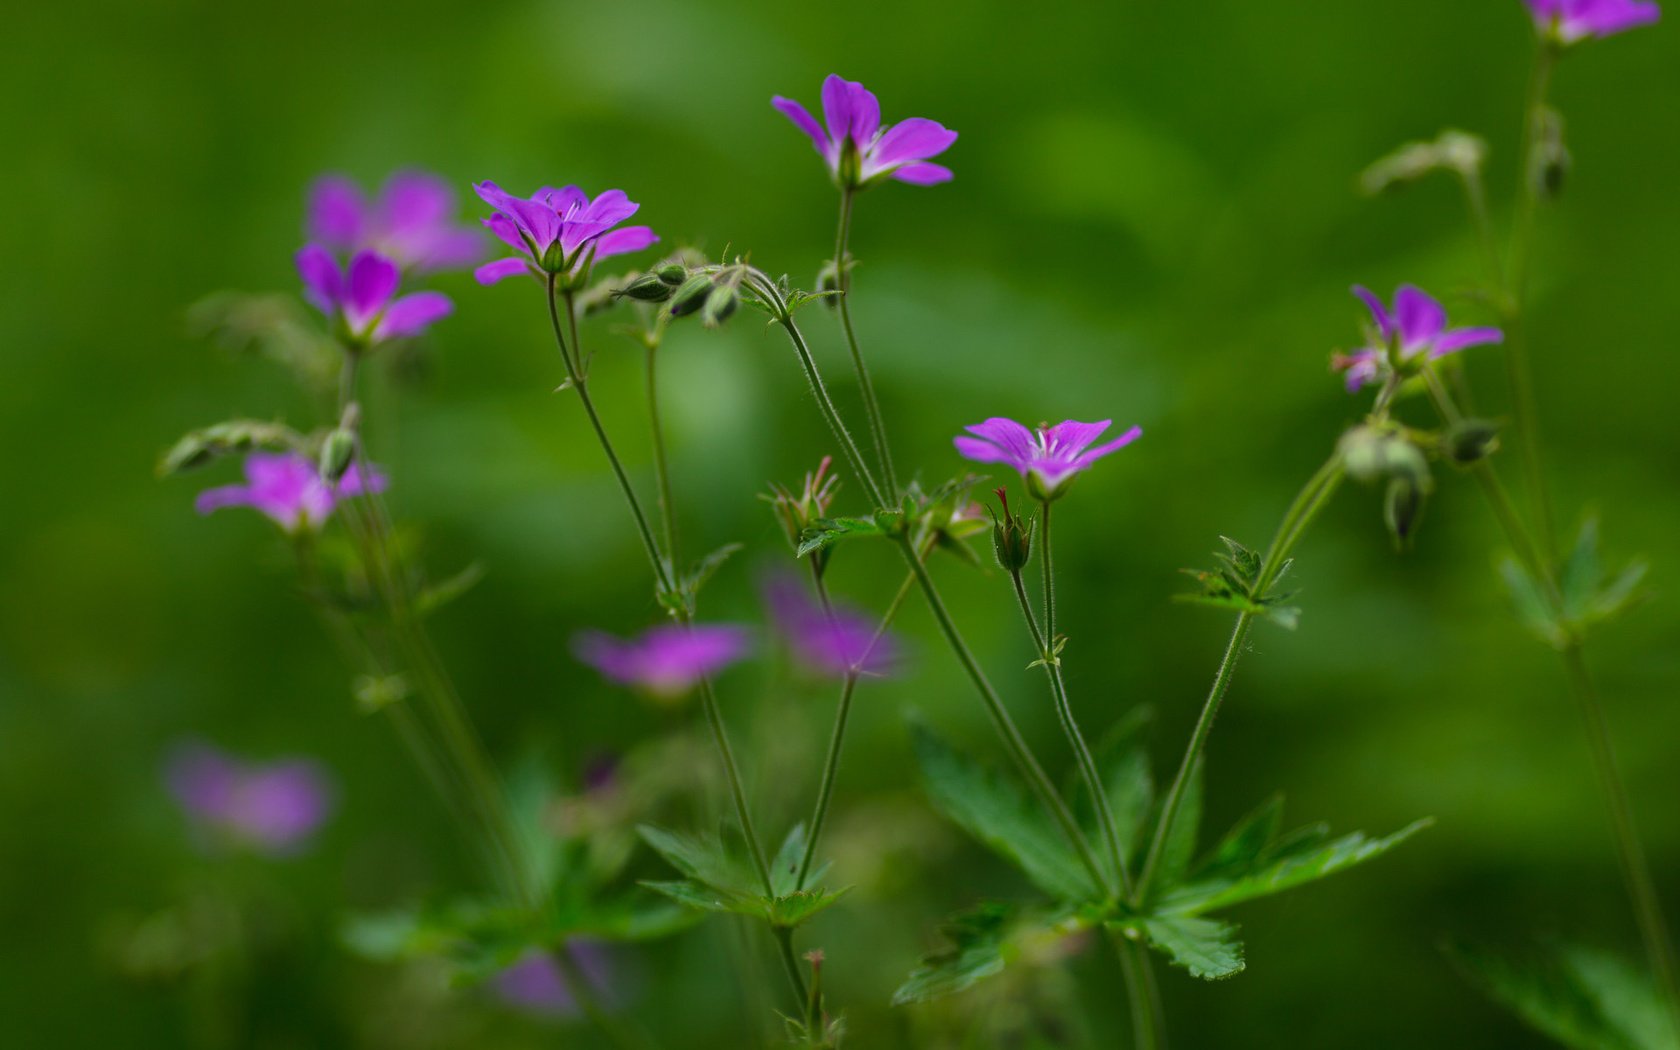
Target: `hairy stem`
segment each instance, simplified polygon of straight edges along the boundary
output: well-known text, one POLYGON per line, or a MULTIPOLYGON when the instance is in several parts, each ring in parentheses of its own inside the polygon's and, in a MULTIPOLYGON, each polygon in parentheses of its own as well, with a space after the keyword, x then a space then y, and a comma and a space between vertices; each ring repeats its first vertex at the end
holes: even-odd
POLYGON ((898 488, 884 420, 872 381, 859 347, 849 309, 850 275, 846 259, 855 191, 849 187, 841 189, 841 203, 836 237, 835 262, 839 291, 838 312, 846 339, 876 454, 889 495, 896 495, 898 488))
POLYGON ((656 367, 659 345, 650 341, 646 346, 645 369, 645 385, 650 423, 650 436, 653 453, 666 556, 673 567, 680 563, 674 500, 672 494, 668 456, 660 408, 656 367))

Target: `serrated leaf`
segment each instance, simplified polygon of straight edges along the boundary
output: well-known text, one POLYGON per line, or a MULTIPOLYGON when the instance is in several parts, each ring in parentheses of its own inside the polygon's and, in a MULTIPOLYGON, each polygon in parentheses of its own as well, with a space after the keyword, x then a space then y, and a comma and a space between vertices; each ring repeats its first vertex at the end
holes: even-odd
POLYGON ((643 881, 641 885, 678 903, 697 910, 757 915, 763 914, 759 897, 735 893, 695 880, 691 880, 643 881))
POLYGON ((875 521, 867 518, 846 517, 820 519, 802 532, 796 554, 801 557, 819 550, 823 550, 844 539, 885 535, 884 529, 875 521))
POLYGON ((1237 938, 1237 927, 1224 921, 1186 916, 1152 916, 1137 921, 1137 928, 1152 946, 1168 955, 1172 962, 1186 969, 1192 976, 1206 980, 1216 980, 1234 976, 1245 968, 1242 943, 1237 938))
POLYGON ((1491 998, 1504 1005, 1535 1030, 1575 1050, 1672 1050, 1676 1046, 1660 1001, 1633 969, 1610 957, 1578 949, 1541 953, 1522 959, 1511 959, 1478 946, 1456 944, 1447 946, 1447 954, 1465 976, 1491 998), (1612 1005, 1622 1016, 1612 1015, 1612 1005))
POLYGON ((914 727, 915 746, 929 796, 936 808, 983 843, 1021 869, 1035 885, 1058 900, 1085 900, 1101 895, 1067 843, 1057 833, 1032 801, 1013 783, 960 755, 919 724, 914 727))
POLYGON ((796 891, 781 895, 766 902, 765 916, 775 927, 796 928, 832 906, 850 891, 848 887, 834 891, 824 889, 796 891))
POLYGON ((1007 964, 1007 930, 1016 910, 1004 904, 986 904, 973 911, 953 918, 941 931, 951 943, 948 947, 924 957, 921 964, 893 994, 894 1005, 926 1001, 963 991, 984 979, 1002 972, 1007 964))
POLYGON ((1212 853, 1195 871, 1198 878, 1234 875, 1250 871, 1259 861, 1266 849, 1277 837, 1281 827, 1283 800, 1281 795, 1273 797, 1230 829, 1212 853))
POLYGON ((1199 880, 1180 886, 1164 895, 1157 910, 1163 913, 1196 915, 1245 901, 1275 894, 1305 883, 1324 878, 1382 855, 1433 823, 1429 818, 1416 822, 1385 838, 1372 840, 1362 833, 1354 833, 1316 848, 1300 850, 1270 860, 1255 869, 1236 878, 1199 880))
MULTIPOLYGON (((803 822, 794 826, 784 840, 771 864, 771 879, 773 888, 778 895, 792 894, 800 888, 797 884, 798 871, 807 843, 807 838, 803 822)), ((815 865, 807 877, 807 883, 819 882, 828 869, 827 863, 815 865)))
POLYGON ((693 880, 730 895, 741 896, 756 896, 757 884, 749 872, 728 851, 716 835, 688 835, 641 824, 637 830, 645 842, 681 873, 693 880))
POLYGON ((1147 753, 1141 747, 1128 750, 1118 761, 1109 764, 1104 779, 1109 803, 1122 844, 1129 857, 1142 847, 1153 802, 1153 780, 1147 753))

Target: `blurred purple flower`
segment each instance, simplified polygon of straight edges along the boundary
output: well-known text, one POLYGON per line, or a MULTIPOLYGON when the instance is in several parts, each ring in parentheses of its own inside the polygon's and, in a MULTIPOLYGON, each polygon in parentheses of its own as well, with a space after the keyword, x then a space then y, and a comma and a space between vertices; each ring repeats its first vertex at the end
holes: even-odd
POLYGON ((194 506, 199 514, 206 514, 227 507, 244 506, 256 509, 277 523, 288 533, 318 527, 325 522, 340 499, 370 492, 383 491, 387 484, 386 476, 371 467, 366 478, 358 465, 352 465, 334 489, 321 478, 314 462, 297 452, 277 453, 253 452, 243 462, 247 484, 217 487, 200 493, 194 506))
MULTIPOLYGON (((496 995, 505 1003, 527 1013, 552 1017, 569 1017, 578 1014, 577 1000, 559 966, 549 954, 539 949, 532 949, 492 978, 490 984, 496 995)), ((610 992, 611 971, 610 962, 604 946, 592 941, 574 940, 566 944, 565 949, 585 979, 599 996, 610 992)))
POLYGON ((927 118, 909 118, 891 126, 881 124, 878 99, 861 84, 831 74, 824 82, 821 94, 826 130, 799 102, 777 95, 772 104, 810 138, 838 183, 846 188, 859 188, 890 178, 917 185, 930 185, 949 181, 953 174, 948 168, 927 161, 948 149, 959 135, 927 118))
POLYGON ((306 759, 289 759, 266 764, 246 764, 207 744, 195 743, 179 746, 166 763, 165 781, 180 806, 199 826, 221 838, 273 856, 298 852, 325 821, 333 805, 328 775, 317 763, 306 759))
POLYGON ((327 175, 314 182, 309 195, 308 239, 335 252, 350 254, 366 249, 376 251, 406 268, 424 272, 468 267, 484 256, 483 236, 474 227, 452 221, 456 205, 455 195, 445 180, 424 171, 403 171, 390 176, 376 199, 369 201, 355 183, 342 175, 327 175))
POLYGON ((797 580, 782 574, 770 579, 763 590, 774 627, 786 640, 794 656, 801 664, 818 673, 838 678, 854 673, 881 675, 889 673, 897 661, 900 646, 892 636, 885 634, 876 640, 877 624, 862 614, 836 604, 830 611, 812 600, 797 580))
MULTIPOLYGON (((1500 329, 1493 327, 1447 328, 1447 315, 1440 303, 1416 286, 1402 285, 1395 294, 1393 310, 1388 309, 1379 297, 1363 286, 1354 286, 1353 292, 1369 309, 1378 335, 1385 345, 1398 339, 1401 361, 1409 361, 1422 355, 1429 361, 1473 346, 1501 343, 1504 337, 1500 329)), ((1351 392, 1382 377, 1388 366, 1387 345, 1363 348, 1347 354, 1337 354, 1332 366, 1345 371, 1346 388, 1351 392)))
POLYGON ((444 295, 434 291, 423 291, 395 298, 402 272, 394 261, 372 250, 358 251, 342 271, 332 253, 318 244, 309 244, 296 254, 296 266, 305 287, 305 298, 331 318, 340 319, 351 342, 367 347, 384 341, 418 335, 431 324, 453 312, 452 302, 444 295))
POLYGON ((1660 9, 1657 3, 1642 0, 1524 0, 1541 32, 1551 34, 1564 43, 1573 43, 1588 37, 1610 35, 1659 21, 1660 9))
POLYGON ((616 227, 639 211, 639 204, 630 201, 622 190, 608 189, 592 201, 578 187, 544 188, 528 199, 512 196, 490 181, 475 184, 477 194, 496 211, 482 223, 520 255, 484 264, 474 272, 479 282, 487 285, 529 270, 533 263, 538 271, 575 276, 594 261, 647 248, 659 240, 649 226, 616 227))
POLYGON ((727 625, 666 625, 650 629, 635 639, 621 639, 599 632, 584 632, 575 637, 573 647, 576 656, 615 682, 640 689, 653 696, 668 699, 679 698, 703 678, 743 658, 749 646, 749 635, 743 628, 727 625))
POLYGON ((1090 467, 1099 459, 1135 441, 1143 431, 1135 425, 1112 441, 1094 448, 1089 447, 1108 430, 1112 421, 1085 423, 1069 420, 1053 426, 1041 426, 1032 430, 1008 418, 993 417, 979 424, 964 428, 973 436, 957 436, 953 442, 961 455, 973 461, 1011 465, 1021 474, 1033 496, 1039 499, 1053 499, 1061 495, 1074 476, 1090 467))

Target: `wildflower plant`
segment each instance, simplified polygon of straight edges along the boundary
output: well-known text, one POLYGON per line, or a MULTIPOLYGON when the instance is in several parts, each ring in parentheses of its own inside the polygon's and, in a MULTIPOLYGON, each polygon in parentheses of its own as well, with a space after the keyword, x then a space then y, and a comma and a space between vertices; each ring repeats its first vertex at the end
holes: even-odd
MULTIPOLYGON (((560 411, 581 413, 623 505, 618 515, 646 559, 646 623, 569 625, 574 655, 615 685, 670 703, 673 720, 693 717, 677 701, 694 698, 730 818, 683 828, 661 813, 636 828, 645 856, 595 821, 554 821, 558 779, 544 769, 499 773, 428 634, 426 614, 470 587, 474 572, 432 581, 383 497, 404 484, 401 463, 372 467, 359 389, 366 359, 380 346, 423 337, 455 308, 440 292, 403 288, 420 274, 479 263, 437 180, 409 172, 370 202, 337 177, 316 184, 309 210, 313 240, 295 259, 339 378, 314 428, 239 418, 191 432, 164 456, 160 471, 175 475, 243 455, 247 482, 207 489, 198 509, 251 506, 276 521, 295 555, 302 589, 350 664, 359 707, 390 722, 483 862, 487 884, 470 893, 346 923, 346 942, 375 959, 443 958, 458 976, 528 1009, 582 1014, 618 1047, 656 1044, 602 977, 608 943, 654 941, 718 913, 743 917, 757 930, 752 949, 775 957, 782 1031, 793 1046, 841 1046, 849 1004, 831 1001, 825 971, 868 965, 811 940, 810 921, 854 906, 844 866, 825 858, 825 836, 843 781, 850 713, 860 690, 895 670, 904 651, 893 623, 916 594, 994 730, 1006 766, 966 756, 919 718, 910 727, 927 799, 945 818, 1016 868, 1032 897, 970 905, 945 923, 946 943, 903 977, 893 1001, 923 1004, 1105 942, 1138 1048, 1166 1046, 1157 955, 1196 979, 1232 978, 1248 960, 1228 909, 1359 866, 1408 841, 1428 819, 1380 836, 1285 828, 1281 799, 1269 798, 1224 833, 1206 835, 1201 814, 1209 737, 1256 629, 1311 629, 1287 578, 1310 528, 1347 479, 1384 485, 1383 517, 1398 547, 1414 544, 1439 463, 1479 479, 1516 551, 1503 570, 1526 622, 1558 651, 1581 700, 1660 996, 1673 993, 1673 961, 1581 650, 1588 629, 1619 614, 1635 598, 1642 569, 1605 575, 1590 526, 1566 559, 1555 551, 1523 346, 1524 274, 1534 210, 1558 186, 1562 127, 1544 96, 1553 63, 1574 44, 1653 20, 1655 4, 1529 0, 1541 62, 1529 110, 1515 243, 1508 259, 1488 240, 1489 280, 1478 299, 1499 323, 1452 327, 1439 300, 1407 284, 1388 302, 1356 286, 1370 317, 1354 348, 1331 358, 1351 395, 1371 398, 1361 421, 1334 441, 1261 548, 1228 538, 1182 599, 1235 617, 1183 752, 1162 777, 1141 738, 1144 707, 1128 703, 1099 735, 1079 723, 1068 674, 1114 626, 1062 622, 1053 518, 1097 512, 1073 482, 1097 467, 1121 475, 1150 445, 1118 457, 1143 431, 1075 420, 1031 426, 998 415, 955 435, 943 461, 901 476, 852 314, 850 234, 858 197, 890 181, 933 187, 954 177, 941 160, 958 135, 923 117, 884 125, 875 94, 836 75, 822 85, 822 120, 780 95, 772 104, 812 140, 839 194, 835 245, 809 290, 744 254, 643 256, 659 241, 624 190, 542 189, 525 198, 480 180, 481 223, 512 253, 473 270, 480 285, 524 274, 533 344, 558 357, 560 411), (708 583, 737 566, 738 543, 697 556, 684 548, 656 368, 669 333, 682 325, 720 328, 757 312, 791 351, 828 439, 801 483, 772 486, 764 499, 799 571, 769 577, 767 630, 709 620, 708 583), (733 693, 746 675, 722 672, 768 650, 773 636, 806 672, 839 685, 820 770, 778 792, 810 793, 808 818, 772 828, 758 798, 733 693), (1473 346, 1508 361, 1533 523, 1509 500, 1495 470, 1501 427, 1461 411, 1446 369, 1473 346), (618 316, 611 330, 641 349, 652 486, 624 458, 591 380, 600 317, 618 316), (998 604, 1015 604, 1032 658, 1022 669, 973 650, 938 576, 983 571, 998 604), (1038 677, 1073 767, 1065 784, 1020 728, 993 675, 1038 677), (814 302, 833 306, 856 385, 862 428, 840 408, 803 325, 814 302), (835 593, 868 545, 901 562, 897 588, 879 611, 861 611, 835 593), (1406 418, 1421 392, 1440 418, 1406 418), (996 572, 976 551, 988 534, 996 572), (969 465, 1006 474, 999 487, 969 465), (338 541, 348 557, 322 557, 338 541)), ((1478 229, 1491 236, 1479 139, 1455 131, 1379 162, 1362 181, 1377 190, 1446 170, 1464 185, 1478 229)), ((1467 950, 1456 957, 1498 995, 1529 1007, 1542 999, 1518 973, 1467 950)))

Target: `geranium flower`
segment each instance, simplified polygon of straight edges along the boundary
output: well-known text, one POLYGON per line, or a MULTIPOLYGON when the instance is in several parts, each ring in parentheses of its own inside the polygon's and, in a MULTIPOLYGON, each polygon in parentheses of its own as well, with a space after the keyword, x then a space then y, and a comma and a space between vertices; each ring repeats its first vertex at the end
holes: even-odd
POLYGON ((585 632, 575 637, 573 649, 578 658, 617 683, 637 688, 659 699, 676 699, 705 677, 743 658, 749 647, 749 635, 743 628, 727 625, 672 625, 654 627, 635 639, 621 639, 599 632, 585 632))
POLYGON ((267 764, 247 764, 209 745, 197 743, 180 747, 167 762, 164 779, 179 805, 199 826, 221 838, 272 855, 292 854, 303 848, 328 817, 332 804, 330 782, 319 764, 306 759, 290 759, 267 764))
POLYGON ((896 665, 899 651, 898 642, 889 634, 875 639, 877 625, 870 618, 836 603, 830 610, 812 600, 797 580, 779 575, 765 585, 765 598, 774 628, 786 641, 798 663, 819 674, 842 678, 854 673, 885 675, 896 665))
POLYGON ((309 240, 336 252, 349 254, 366 249, 376 251, 406 268, 423 272, 468 267, 484 256, 483 235, 471 226, 454 223, 455 195, 445 180, 426 172, 404 171, 390 177, 375 200, 368 200, 353 180, 333 174, 319 179, 310 190, 307 229, 309 240))
POLYGON ((357 347, 368 348, 385 341, 418 335, 429 325, 453 312, 449 297, 434 291, 423 291, 396 298, 402 272, 394 261, 369 249, 357 252, 343 271, 329 250, 311 243, 297 253, 296 266, 305 286, 305 298, 329 317, 342 324, 344 336, 357 347))
POLYGON ((535 267, 540 272, 575 276, 596 260, 645 249, 659 240, 649 226, 614 228, 637 213, 639 206, 618 189, 607 190, 592 200, 575 186, 541 189, 529 199, 515 197, 488 180, 475 185, 476 193, 497 212, 482 223, 520 255, 484 264, 474 272, 480 283, 488 285, 535 267))
POLYGON ((827 130, 797 101, 775 95, 773 105, 810 137, 835 179, 842 187, 859 188, 890 178, 917 185, 930 185, 950 181, 953 172, 944 166, 927 161, 952 146, 958 134, 927 118, 909 118, 893 125, 882 125, 877 97, 859 84, 831 74, 824 82, 821 95, 827 130))
MULTIPOLYGON (((1438 301, 1416 286, 1403 284, 1395 293, 1393 310, 1388 309, 1378 296, 1362 286, 1354 286, 1353 291, 1369 308, 1377 334, 1385 344, 1397 340, 1401 361, 1423 363, 1474 346, 1503 342, 1503 332, 1495 327, 1447 328, 1447 313, 1438 301)), ((1333 358, 1333 367, 1345 371, 1345 381, 1350 392, 1382 378, 1388 367, 1388 348, 1381 346, 1364 348, 1333 358)))
POLYGON ((1525 0, 1538 28, 1565 44, 1574 43, 1587 37, 1606 36, 1658 21, 1661 15, 1658 4, 1641 0, 1525 0))
POLYGON ((339 500, 364 493, 383 491, 388 481, 380 471, 370 469, 365 477, 359 465, 351 465, 335 488, 322 479, 315 463, 301 454, 254 452, 243 462, 247 484, 218 487, 201 492, 194 505, 199 514, 207 514, 226 507, 243 506, 258 510, 290 533, 303 529, 316 529, 328 519, 339 500))
POLYGON ((1133 426, 1115 439, 1094 448, 1090 447, 1111 427, 1111 421, 1085 423, 1069 420, 1053 426, 1041 426, 1033 430, 1008 418, 995 417, 965 428, 971 436, 958 436, 953 440, 958 452, 970 460, 987 463, 1004 463, 1018 470, 1034 498, 1045 500, 1058 498, 1077 474, 1087 469, 1100 459, 1135 441, 1142 433, 1140 426, 1133 426))

